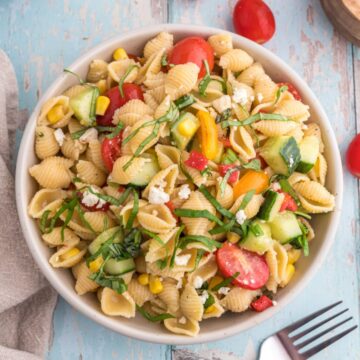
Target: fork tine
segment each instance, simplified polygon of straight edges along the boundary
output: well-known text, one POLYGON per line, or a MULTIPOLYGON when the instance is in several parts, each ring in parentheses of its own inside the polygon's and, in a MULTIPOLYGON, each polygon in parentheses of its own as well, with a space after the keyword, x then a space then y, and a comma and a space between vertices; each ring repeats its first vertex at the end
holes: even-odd
POLYGON ((301 338, 317 328, 330 321, 348 311, 350 309, 346 309, 342 311, 320 322, 312 326, 296 335, 289 337, 293 342, 301 338))
POLYGON ((304 347, 312 342, 317 339, 328 333, 338 327, 351 320, 353 318, 351 317, 348 318, 344 320, 317 334, 304 341, 297 345, 296 346, 297 349, 300 349, 304 347))
POLYGON ((306 358, 308 358, 314 355, 325 348, 329 346, 343 337, 354 330, 359 326, 356 325, 352 327, 335 336, 334 336, 320 344, 316 346, 301 354, 303 356, 306 358))
POLYGON ((324 313, 342 303, 342 301, 339 301, 335 303, 317 311, 297 321, 291 325, 279 331, 282 332, 291 333, 291 332, 304 325, 310 321, 324 313))

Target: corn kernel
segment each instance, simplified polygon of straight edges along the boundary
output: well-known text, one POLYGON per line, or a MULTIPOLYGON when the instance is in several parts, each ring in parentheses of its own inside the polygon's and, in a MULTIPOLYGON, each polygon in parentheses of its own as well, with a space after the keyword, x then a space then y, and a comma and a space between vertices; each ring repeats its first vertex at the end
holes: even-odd
POLYGON ((205 313, 208 314, 214 312, 216 309, 216 307, 213 303, 213 305, 211 305, 205 309, 205 313))
POLYGON ((231 232, 230 231, 227 235, 227 240, 231 243, 236 243, 240 240, 240 236, 238 234, 231 232))
POLYGON ((127 59, 128 57, 127 53, 126 52, 123 48, 119 48, 114 51, 113 56, 114 60, 120 60, 127 59))
POLYGON ((104 96, 100 96, 97 98, 96 105, 96 115, 104 115, 110 103, 110 99, 108 97, 104 96))
POLYGON ((198 127, 197 126, 191 119, 185 119, 179 124, 178 129, 181 135, 186 136, 192 136, 196 131, 198 127))
POLYGON ((149 288, 152 294, 158 294, 163 291, 163 285, 159 278, 160 277, 155 276, 151 276, 149 282, 149 288))
POLYGON ((149 283, 149 275, 145 273, 140 275, 139 276, 137 279, 139 283, 139 284, 144 285, 148 285, 149 283))
POLYGON ((107 91, 107 81, 105 79, 101 79, 103 80, 99 80, 96 84, 96 86, 99 90, 101 96, 102 95, 107 91))
POLYGON ((294 264, 300 258, 301 254, 301 250, 299 249, 292 249, 288 251, 288 263, 290 264, 294 264))
POLYGON ((213 277, 210 281, 209 285, 209 289, 211 289, 218 285, 219 284, 223 281, 224 281, 223 277, 217 275, 213 277))
POLYGON ((286 268, 285 276, 281 283, 280 284, 281 287, 283 287, 287 285, 289 283, 295 272, 295 266, 291 264, 288 264, 286 268))
POLYGON ((60 105, 56 105, 48 112, 47 117, 49 123, 54 124, 61 120, 65 115, 63 110, 63 106, 59 104, 60 105))
POLYGON ((77 248, 73 248, 69 250, 60 256, 60 257, 62 261, 67 260, 73 257, 79 253, 81 251, 77 248))
POLYGON ((103 262, 103 259, 101 255, 94 260, 90 262, 89 267, 90 271, 94 273, 98 271, 100 268, 103 262))

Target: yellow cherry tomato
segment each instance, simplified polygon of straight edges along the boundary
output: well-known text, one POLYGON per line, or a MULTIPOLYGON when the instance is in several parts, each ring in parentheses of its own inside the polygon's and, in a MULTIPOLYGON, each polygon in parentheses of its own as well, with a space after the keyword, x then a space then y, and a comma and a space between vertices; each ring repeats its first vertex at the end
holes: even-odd
POLYGON ((235 199, 244 194, 254 189, 257 195, 262 192, 269 186, 269 177, 265 172, 261 171, 249 170, 240 179, 233 187, 234 197, 235 199))
POLYGON ((212 160, 217 156, 219 143, 218 140, 218 130, 216 125, 215 120, 208 112, 200 110, 197 114, 197 116, 200 122, 200 130, 201 148, 202 152, 206 157, 207 159, 212 160))

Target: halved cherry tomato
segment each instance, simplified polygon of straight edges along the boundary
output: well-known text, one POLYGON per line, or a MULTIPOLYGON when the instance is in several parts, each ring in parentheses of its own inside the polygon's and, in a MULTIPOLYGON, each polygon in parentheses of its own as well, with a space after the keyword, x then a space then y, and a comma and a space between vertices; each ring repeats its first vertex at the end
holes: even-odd
POLYGON ((254 189, 257 195, 265 190, 266 190, 269 185, 269 178, 266 173, 262 171, 248 170, 245 175, 241 177, 239 181, 235 184, 233 189, 234 193, 234 197, 235 199, 244 194, 254 189))
POLYGON ((285 197, 280 208, 280 212, 287 210, 292 211, 297 211, 298 207, 295 201, 291 196, 290 194, 284 192, 285 197))
MULTIPOLYGON (((224 177, 228 170, 233 168, 237 165, 231 164, 221 164, 219 165, 218 166, 219 174, 223 177, 224 177)), ((231 184, 237 182, 238 179, 241 171, 237 170, 233 172, 232 172, 229 177, 227 182, 231 184)))
POLYGON ((229 139, 230 138, 222 137, 219 140, 223 145, 226 149, 227 148, 232 147, 231 143, 229 139))
POLYGON ((275 20, 272 12, 266 3, 261 0, 239 0, 236 5, 233 12, 233 24, 236 32, 241 35, 254 41, 260 44, 264 43, 272 37, 275 31, 275 20))
POLYGON ((168 55, 168 63, 176 65, 181 64, 185 64, 191 62, 197 65, 200 69, 199 73, 198 78, 202 78, 206 74, 206 70, 204 64, 204 60, 206 60, 209 66, 209 70, 212 71, 214 64, 214 52, 212 48, 206 40, 201 37, 195 36, 187 37, 175 44, 168 55))
POLYGON ((291 83, 287 82, 281 82, 277 84, 279 87, 283 86, 287 86, 288 87, 288 91, 293 95, 295 99, 301 101, 302 99, 297 89, 291 83))
POLYGON ((107 169, 111 172, 114 164, 114 163, 118 157, 119 158, 121 154, 121 150, 122 132, 119 133, 119 134, 112 139, 104 138, 103 143, 102 141, 101 148, 102 158, 105 165, 107 169))
POLYGON ((168 202, 164 204, 168 207, 172 214, 175 219, 178 220, 178 216, 176 215, 174 211, 175 209, 175 207, 173 203, 171 202, 173 201, 168 201, 168 202))
POLYGON ((238 272, 239 274, 233 281, 233 285, 248 289, 255 290, 260 288, 265 285, 269 277, 269 269, 264 257, 244 249, 239 248, 236 244, 229 243, 226 243, 217 251, 216 256, 217 264, 221 273, 226 277, 230 277, 238 272))
POLYGON ((261 312, 267 309, 268 308, 273 306, 273 303, 271 299, 265 295, 261 295, 258 299, 254 300, 250 305, 253 310, 257 312, 261 312))
POLYGON ((195 150, 192 150, 190 153, 189 158, 184 162, 186 165, 190 167, 198 170, 201 171, 205 170, 206 167, 208 163, 208 159, 201 153, 195 150))
POLYGON ((140 62, 140 57, 136 55, 128 53, 127 55, 129 59, 132 59, 136 61, 136 62, 140 62))
POLYGON ((355 176, 360 178, 360 134, 359 134, 355 136, 355 137, 351 142, 348 147, 346 155, 346 164, 349 171, 355 176))
POLYGON ((121 193, 123 193, 125 191, 125 187, 120 185, 118 188, 118 192, 121 193))
POLYGON ((113 116, 115 111, 122 106, 127 102, 132 99, 137 99, 144 100, 143 93, 141 89, 138 85, 130 83, 124 83, 123 86, 124 97, 121 96, 118 86, 111 88, 104 94, 110 99, 110 103, 104 115, 102 116, 97 116, 97 124, 103 126, 114 126, 112 122, 113 116))

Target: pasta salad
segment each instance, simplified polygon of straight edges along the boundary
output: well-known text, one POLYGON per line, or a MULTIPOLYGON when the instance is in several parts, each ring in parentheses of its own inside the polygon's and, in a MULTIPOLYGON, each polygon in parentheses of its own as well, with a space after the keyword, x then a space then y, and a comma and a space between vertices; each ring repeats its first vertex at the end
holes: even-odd
POLYGON ((176 334, 196 336, 204 319, 221 317, 225 312, 263 311, 276 303, 272 299, 279 288, 285 287, 293 278, 297 261, 302 255, 309 256, 309 243, 315 236, 310 222, 312 214, 325 213, 334 210, 334 196, 325 188, 327 168, 320 126, 310 120, 309 106, 303 103, 300 94, 290 83, 277 83, 267 75, 262 65, 244 50, 233 47, 231 34, 223 33, 210 36, 207 40, 196 36, 186 38, 174 44, 173 34, 162 32, 146 43, 142 54, 130 55, 122 48, 117 49, 109 62, 99 58, 91 61, 85 81, 69 70, 80 82, 44 103, 37 121, 35 137, 35 152, 40 162, 28 170, 39 186, 28 207, 29 215, 37 220, 44 244, 55 250, 48 261, 55 268, 70 268, 75 279, 75 289, 78 294, 96 293, 103 313, 110 316, 135 317, 137 311, 151 322, 163 322, 165 328, 176 334))

